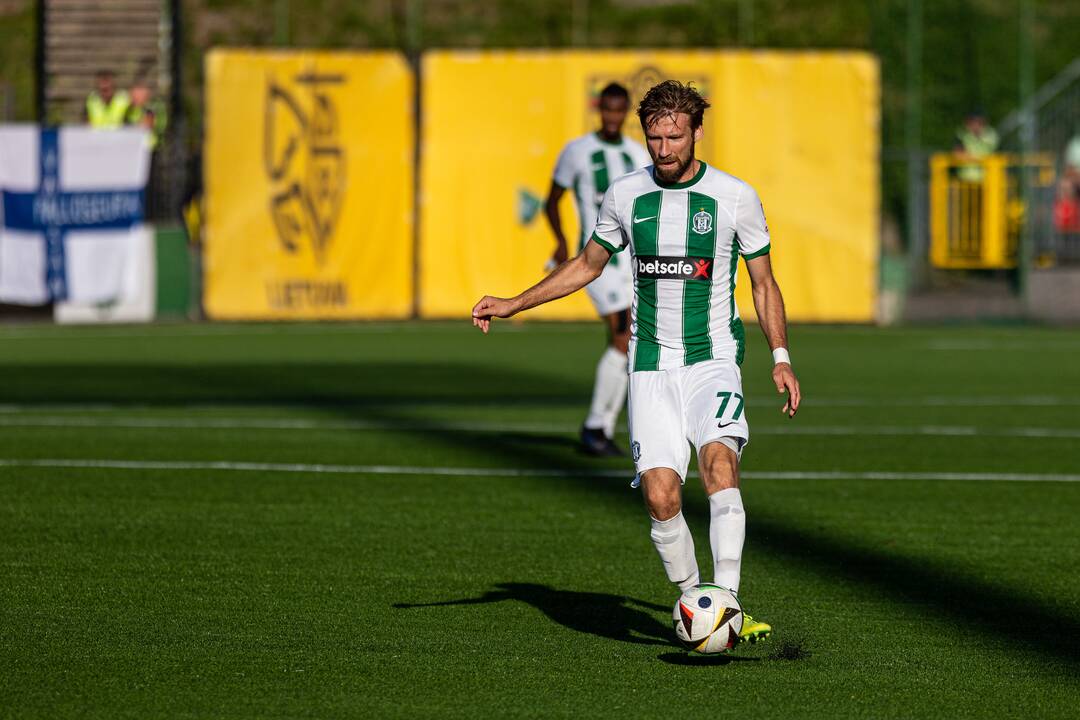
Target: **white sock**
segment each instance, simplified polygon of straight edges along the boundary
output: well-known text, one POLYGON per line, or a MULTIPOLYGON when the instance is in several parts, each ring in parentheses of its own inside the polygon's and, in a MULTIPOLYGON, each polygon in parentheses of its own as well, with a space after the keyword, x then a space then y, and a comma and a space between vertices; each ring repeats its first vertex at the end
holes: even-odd
POLYGON ((742 552, 745 536, 745 514, 739 488, 727 488, 709 496, 710 514, 710 543, 714 560, 714 582, 737 593, 739 588, 742 552))
POLYGON ((628 380, 627 367, 627 355, 614 348, 609 346, 598 361, 590 410, 584 426, 591 429, 602 429, 607 437, 613 437, 615 425, 625 403, 628 380))
POLYGON ((681 512, 668 520, 661 521, 651 518, 651 538, 664 565, 668 578, 683 591, 699 583, 699 575, 692 536, 681 512))

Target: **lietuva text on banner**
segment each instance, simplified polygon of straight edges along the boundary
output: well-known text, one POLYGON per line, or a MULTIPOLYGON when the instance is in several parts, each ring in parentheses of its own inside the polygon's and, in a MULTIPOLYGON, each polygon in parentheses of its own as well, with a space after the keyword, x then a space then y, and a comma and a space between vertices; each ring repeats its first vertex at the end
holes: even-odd
MULTIPOLYGON (((463 317, 483 293, 510 294, 539 280, 555 245, 541 208, 559 151, 569 140, 597 129, 596 103, 601 89, 613 80, 628 88, 633 108, 652 85, 669 78, 693 83, 711 103, 697 157, 754 185, 762 199, 773 241, 772 261, 793 321, 871 322, 877 295, 879 186, 879 81, 877 60, 856 52, 618 51, 584 52, 520 51, 434 51, 424 55, 423 128, 420 284, 421 314, 426 317, 463 317)), ((583 292, 526 313, 528 317, 571 319, 596 317, 583 292)), ((754 317, 748 281, 741 263, 736 297, 744 317, 754 317)), ((570 191, 565 194, 561 213, 569 238, 578 238, 570 191)), ((643 137, 636 117, 630 115, 623 130, 640 143, 643 137)))
POLYGON ((204 307, 213 319, 404 318, 411 312, 413 291, 412 77, 403 59, 391 53, 261 52, 212 51, 206 60, 207 94, 205 165, 204 307))
POLYGON ((0 126, 0 187, 3 197, 3 223, 0 229, 0 302, 25 305, 41 305, 53 302, 101 304, 117 301, 124 293, 134 250, 149 232, 144 225, 144 193, 149 171, 149 144, 144 130, 130 129, 102 132, 86 128, 41 128, 31 125, 0 126))

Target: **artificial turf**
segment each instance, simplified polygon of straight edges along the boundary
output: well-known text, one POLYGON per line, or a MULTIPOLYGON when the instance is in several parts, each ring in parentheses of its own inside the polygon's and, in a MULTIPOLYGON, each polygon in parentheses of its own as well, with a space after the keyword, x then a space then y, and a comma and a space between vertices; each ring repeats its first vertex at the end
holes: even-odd
MULTIPOLYGON (((784 420, 756 329, 743 368, 752 438, 743 462, 748 528, 741 596, 748 610, 776 627, 772 639, 721 658, 689 655, 672 644, 669 609, 675 598, 648 538, 648 522, 626 461, 584 459, 573 446, 604 337, 594 325, 502 324, 484 338, 463 323, 333 325, 197 325, 103 328, 12 327, 0 335, 0 717, 668 717, 693 715, 769 717, 1066 717, 1080 709, 1080 341, 1077 331, 1021 327, 871 328, 795 327, 791 345, 806 401, 796 420, 784 420)), ((685 492, 702 568, 709 575, 706 503, 693 480, 685 492)))

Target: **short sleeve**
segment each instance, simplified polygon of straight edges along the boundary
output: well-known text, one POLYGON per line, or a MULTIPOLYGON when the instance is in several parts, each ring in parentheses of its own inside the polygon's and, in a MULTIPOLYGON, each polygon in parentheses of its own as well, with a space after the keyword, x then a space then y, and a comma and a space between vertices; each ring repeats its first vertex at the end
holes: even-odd
POLYGON ((566 190, 573 187, 575 178, 573 145, 569 144, 564 147, 557 160, 553 177, 553 182, 566 190))
POLYGON ((626 243, 618 217, 615 196, 615 186, 613 185, 606 191, 598 212, 598 216, 592 239, 613 254, 625 249, 626 243))
POLYGON ((738 239, 740 253, 746 259, 750 259, 764 255, 770 252, 770 237, 764 214, 763 206, 757 193, 750 185, 743 185, 736 207, 736 232, 738 239))

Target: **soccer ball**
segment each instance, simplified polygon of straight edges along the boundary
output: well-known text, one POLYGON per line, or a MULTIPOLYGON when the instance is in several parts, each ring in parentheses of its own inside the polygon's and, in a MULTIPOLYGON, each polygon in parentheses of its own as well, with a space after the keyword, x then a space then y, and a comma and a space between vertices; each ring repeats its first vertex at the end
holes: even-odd
POLYGON ((699 584, 683 593, 674 606, 673 615, 673 625, 678 641, 689 650, 708 654, 725 652, 737 644, 743 621, 743 613, 735 595, 723 587, 712 584, 699 584))

